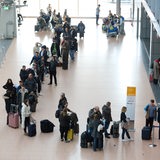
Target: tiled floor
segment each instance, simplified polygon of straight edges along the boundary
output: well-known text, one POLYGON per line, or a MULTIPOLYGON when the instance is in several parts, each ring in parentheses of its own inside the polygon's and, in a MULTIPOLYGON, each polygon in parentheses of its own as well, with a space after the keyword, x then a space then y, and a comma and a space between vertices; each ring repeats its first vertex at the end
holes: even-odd
MULTIPOLYGON (((95 160, 99 159, 120 160, 149 160, 153 158, 157 160, 159 159, 160 140, 159 142, 156 128, 155 133, 155 143, 158 147, 152 148, 148 147, 153 141, 141 141, 141 128, 143 127, 145 119, 144 116, 145 114, 143 109, 150 99, 154 97, 145 69, 142 58, 141 47, 140 41, 136 39, 136 33, 135 28, 128 23, 125 24, 126 35, 118 38, 107 38, 101 29, 101 25, 97 26, 95 24, 95 20, 83 19, 86 26, 85 38, 80 40, 78 37, 79 49, 74 62, 69 61, 69 69, 67 70, 58 69, 57 77, 58 81, 58 86, 48 86, 49 79, 45 76, 45 82, 42 87, 42 92, 43 96, 40 96, 37 111, 33 116, 37 122, 37 136, 32 138, 24 136, 22 128, 16 129, 9 128, 6 124, 6 116, 3 99, 0 100, 0 156, 0 160, 71 160, 95 160), (102 151, 93 152, 91 148, 85 149, 80 149, 80 135, 74 137, 73 141, 69 143, 61 142, 59 136, 59 125, 58 121, 54 116, 61 92, 65 92, 69 103, 69 108, 78 114, 80 127, 80 134, 86 129, 86 121, 89 109, 97 105, 100 107, 108 101, 112 101, 112 116, 115 121, 119 120, 120 113, 122 105, 126 105, 126 92, 127 86, 135 86, 137 90, 136 96, 135 119, 135 132, 130 133, 134 140, 133 142, 122 142, 120 138, 104 139, 104 150, 102 151), (40 131, 39 121, 47 118, 50 120, 56 125, 54 133, 48 134, 42 134, 40 131)), ((33 29, 35 23, 35 19, 25 19, 17 36, 12 42, 7 52, 4 63, 0 69, 0 85, 2 86, 10 76, 15 84, 17 84, 19 80, 19 71, 23 63, 29 67, 29 63, 33 54, 32 49, 36 41, 38 41, 50 47, 51 43, 52 32, 46 32, 34 33, 33 29)), ((73 24, 76 24, 80 21, 79 20, 72 20, 73 24)), ((4 93, 3 89, 0 90, 1 98, 4 93)))

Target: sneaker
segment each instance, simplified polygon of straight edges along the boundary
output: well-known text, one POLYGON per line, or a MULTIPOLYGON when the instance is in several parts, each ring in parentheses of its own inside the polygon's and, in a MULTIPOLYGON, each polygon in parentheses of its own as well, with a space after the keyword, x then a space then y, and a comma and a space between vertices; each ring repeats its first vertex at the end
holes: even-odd
POLYGON ((63 141, 63 139, 60 140, 63 141))
POLYGON ((68 143, 71 141, 67 140, 64 142, 68 143))
POLYGON ((122 142, 125 142, 129 140, 123 139, 122 138, 122 142))
POLYGON ((132 138, 130 138, 129 141, 134 141, 134 139, 132 138))

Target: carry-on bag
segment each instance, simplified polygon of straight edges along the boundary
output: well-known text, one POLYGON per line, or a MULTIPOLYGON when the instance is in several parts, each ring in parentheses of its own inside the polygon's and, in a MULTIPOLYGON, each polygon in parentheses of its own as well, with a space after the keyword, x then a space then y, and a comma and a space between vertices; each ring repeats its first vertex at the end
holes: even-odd
POLYGON ((18 128, 19 126, 19 114, 17 113, 9 113, 8 116, 8 125, 13 128, 18 128))
POLYGON ((36 123, 30 123, 28 127, 28 136, 31 137, 36 136, 36 132, 37 134, 36 129, 36 123))
POLYGON ((151 135, 151 127, 148 127, 146 126, 142 128, 141 134, 142 140, 150 140, 151 136, 150 133, 151 135))
POLYGON ((100 133, 99 137, 97 139, 97 148, 99 149, 103 149, 103 133, 100 133))
POLYGON ((35 25, 34 28, 34 30, 38 32, 40 28, 39 25, 35 25))
POLYGON ((85 130, 82 134, 81 132, 81 137, 80 144, 81 148, 88 148, 87 134, 87 132, 85 130))
POLYGON ((80 124, 76 123, 73 128, 74 132, 74 134, 79 134, 79 125, 80 124))
POLYGON ((41 120, 40 123, 41 132, 44 133, 46 133, 53 132, 55 125, 47 119, 43 120, 41 120))
POLYGON ((73 129, 69 129, 67 135, 67 140, 69 141, 73 140, 73 129))
POLYGON ((113 135, 112 133, 113 137, 114 138, 118 138, 119 136, 119 122, 113 122, 113 135))

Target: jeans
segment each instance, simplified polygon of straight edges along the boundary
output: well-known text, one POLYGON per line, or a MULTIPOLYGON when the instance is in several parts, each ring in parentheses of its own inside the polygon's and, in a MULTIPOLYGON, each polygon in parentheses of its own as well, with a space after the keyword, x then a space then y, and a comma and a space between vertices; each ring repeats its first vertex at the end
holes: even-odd
POLYGON ((129 140, 130 138, 130 136, 127 129, 123 128, 122 129, 122 139, 124 139, 124 138, 125 132, 127 137, 129 140))
POLYGON ((96 15, 96 24, 98 24, 99 16, 100 15, 96 15))
POLYGON ((96 151, 97 145, 97 137, 93 137, 93 150, 96 151))
POLYGON ((71 59, 74 60, 74 56, 75 50, 71 50, 69 51, 71 59))
POLYGON ((30 123, 30 117, 25 117, 25 124, 24 131, 26 134, 26 130, 30 123))
POLYGON ((109 136, 107 135, 109 134, 107 130, 109 128, 110 122, 105 121, 105 127, 104 125, 105 132, 105 136, 109 136))

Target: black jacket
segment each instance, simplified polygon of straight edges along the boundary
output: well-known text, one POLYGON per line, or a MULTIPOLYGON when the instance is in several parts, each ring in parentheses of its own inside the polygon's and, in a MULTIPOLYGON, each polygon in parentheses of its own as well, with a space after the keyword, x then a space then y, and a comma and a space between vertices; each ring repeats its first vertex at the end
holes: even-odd
POLYGON ((122 121, 126 123, 127 122, 126 118, 127 118, 125 113, 123 112, 121 112, 121 116, 120 117, 121 123, 122 121))
POLYGON ((60 125, 61 127, 65 127, 65 128, 69 129, 70 125, 70 116, 66 114, 67 115, 63 115, 63 111, 60 115, 59 119, 60 125))

